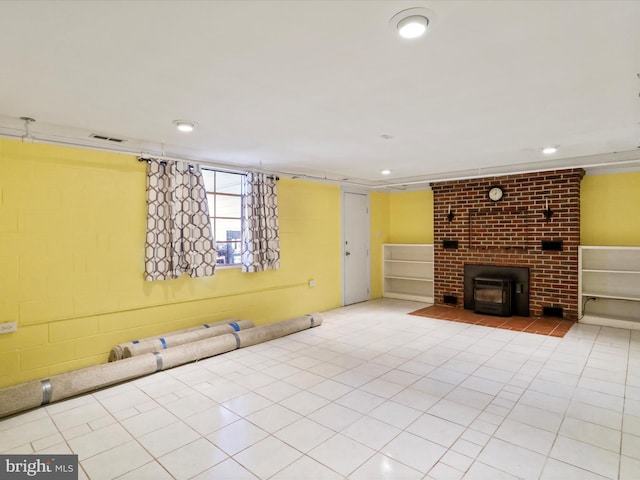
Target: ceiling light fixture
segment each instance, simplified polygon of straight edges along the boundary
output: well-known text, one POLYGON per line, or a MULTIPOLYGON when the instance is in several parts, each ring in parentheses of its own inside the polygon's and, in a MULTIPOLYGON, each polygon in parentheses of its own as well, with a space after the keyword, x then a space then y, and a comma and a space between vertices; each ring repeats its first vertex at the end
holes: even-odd
POLYGON ((388 175, 392 172, 390 170, 386 169, 385 169, 381 171, 381 174, 384 175, 388 175))
POLYGON ((192 132, 195 128, 197 124, 194 122, 192 122, 184 120, 174 120, 173 122, 176 126, 179 131, 184 132, 192 132))
POLYGON ((417 7, 404 10, 393 16, 390 21, 389 26, 395 34, 399 34, 402 38, 411 39, 418 38, 426 33, 428 28, 431 24, 435 15, 432 11, 421 7, 417 7))
POLYGON ((546 147, 542 149, 542 153, 547 155, 552 154, 557 152, 557 147, 550 146, 552 147, 546 147))
POLYGON ((398 32, 401 37, 409 39, 416 38, 423 35, 426 31, 428 24, 428 18, 421 16, 415 15, 406 18, 397 23, 398 32))

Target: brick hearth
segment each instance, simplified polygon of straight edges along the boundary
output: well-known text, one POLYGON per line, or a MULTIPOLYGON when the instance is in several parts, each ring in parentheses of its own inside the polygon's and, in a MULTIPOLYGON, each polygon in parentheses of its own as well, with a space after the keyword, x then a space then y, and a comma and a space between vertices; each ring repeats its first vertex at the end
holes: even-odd
POLYGON ((457 298, 456 307, 464 306, 464 264, 529 267, 529 288, 530 316, 543 316, 543 307, 562 308, 565 319, 576 320, 578 311, 578 248, 580 241, 580 182, 584 174, 582 168, 437 183, 432 186, 434 194, 434 210, 435 304, 444 304, 445 296, 457 298), (493 203, 487 196, 488 189, 497 185, 504 189, 504 199, 493 203), (542 251, 542 241, 562 242, 562 251, 542 251), (458 240, 458 249, 443 247, 443 240, 458 240), (547 202, 550 210, 554 212, 549 221, 543 215, 547 202), (454 216, 450 223, 447 217, 450 208, 454 216))

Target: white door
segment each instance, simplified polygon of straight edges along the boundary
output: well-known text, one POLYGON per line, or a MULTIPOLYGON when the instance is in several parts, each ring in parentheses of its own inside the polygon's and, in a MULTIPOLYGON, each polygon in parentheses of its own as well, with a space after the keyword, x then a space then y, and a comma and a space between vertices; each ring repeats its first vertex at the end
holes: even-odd
POLYGON ((370 282, 369 247, 369 225, 368 194, 343 192, 343 275, 343 294, 344 306, 368 300, 370 296, 369 292, 370 282))

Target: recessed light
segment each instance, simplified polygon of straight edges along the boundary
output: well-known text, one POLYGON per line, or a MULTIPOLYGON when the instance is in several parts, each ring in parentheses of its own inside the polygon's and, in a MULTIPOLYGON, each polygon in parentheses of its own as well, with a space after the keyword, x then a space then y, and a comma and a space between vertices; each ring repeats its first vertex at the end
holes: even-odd
POLYGON ((389 23, 389 27, 397 34, 404 38, 409 39, 417 38, 425 34, 428 28, 431 24, 435 16, 434 12, 428 9, 420 7, 405 9, 392 17, 389 23))
POLYGON ((192 132, 195 128, 197 124, 194 122, 192 122, 184 120, 174 120, 173 122, 176 126, 179 131, 184 132, 192 132))
POLYGON ((392 172, 390 170, 386 169, 385 169, 381 171, 381 174, 384 175, 388 175, 392 172))
POLYGON ((557 152, 557 147, 552 147, 552 146, 550 147, 546 147, 542 149, 542 153, 545 154, 552 154, 557 152))
POLYGON ((415 15, 406 18, 400 21, 397 25, 398 32, 401 37, 409 39, 416 38, 423 35, 426 31, 428 24, 428 20, 426 17, 415 15))

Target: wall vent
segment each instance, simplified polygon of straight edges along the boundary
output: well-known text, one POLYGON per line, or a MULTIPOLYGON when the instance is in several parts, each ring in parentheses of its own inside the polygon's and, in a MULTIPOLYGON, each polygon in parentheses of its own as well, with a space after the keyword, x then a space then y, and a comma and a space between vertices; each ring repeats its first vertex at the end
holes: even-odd
POLYGON ((107 141, 117 143, 122 143, 127 141, 128 140, 124 139, 113 137, 97 134, 93 133, 88 136, 91 138, 107 141))
POLYGON ((446 239, 442 241, 443 247, 445 249, 457 249, 459 248, 459 244, 458 240, 446 240, 446 239))
POLYGON ((563 241, 561 240, 542 240, 541 243, 541 250, 544 251, 563 251, 563 241))
POLYGON ((458 301, 458 297, 453 295, 444 295, 443 299, 443 303, 445 304, 452 305, 457 305, 458 301))
POLYGON ((543 311, 542 312, 543 316, 548 317, 564 318, 563 309, 562 307, 543 307, 543 311))

